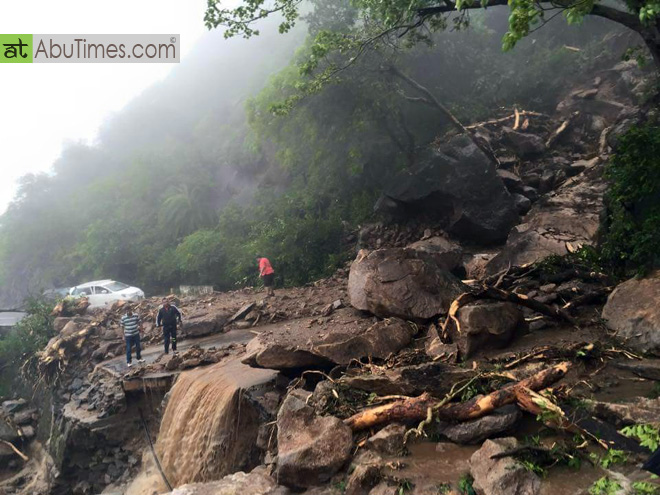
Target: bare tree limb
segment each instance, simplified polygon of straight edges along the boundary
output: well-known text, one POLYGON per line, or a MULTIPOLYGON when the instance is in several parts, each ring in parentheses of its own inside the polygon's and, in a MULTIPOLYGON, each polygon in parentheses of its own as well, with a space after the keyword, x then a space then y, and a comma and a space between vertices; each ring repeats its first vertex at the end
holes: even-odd
POLYGON ((570 368, 571 362, 563 362, 557 365, 543 370, 522 381, 495 391, 485 396, 477 397, 469 401, 461 403, 447 403, 437 407, 440 401, 426 393, 418 397, 395 402, 362 411, 348 418, 344 421, 353 431, 357 431, 395 421, 421 421, 428 417, 430 407, 441 420, 464 421, 478 418, 488 414, 498 408, 517 401, 517 390, 524 388, 536 391, 546 388, 553 383, 563 378, 570 368))
POLYGON ((447 117, 458 131, 467 135, 472 141, 495 165, 499 165, 499 161, 491 149, 486 145, 476 138, 472 130, 465 127, 453 114, 448 108, 438 101, 432 93, 425 87, 393 66, 389 66, 387 70, 392 74, 401 79, 425 96, 424 100, 437 109, 446 117, 447 117))

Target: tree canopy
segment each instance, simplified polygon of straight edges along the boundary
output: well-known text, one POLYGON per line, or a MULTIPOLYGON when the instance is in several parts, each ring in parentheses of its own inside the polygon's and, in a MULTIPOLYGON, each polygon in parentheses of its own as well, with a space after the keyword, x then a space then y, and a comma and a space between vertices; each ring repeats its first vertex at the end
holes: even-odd
MULTIPOLYGON (((557 16, 563 15, 569 24, 580 24, 587 15, 603 17, 639 33, 650 52, 656 65, 660 67, 660 0, 478 0, 357 0, 341 3, 333 2, 331 11, 323 0, 313 2, 315 13, 319 11, 327 17, 329 13, 342 22, 324 25, 316 33, 305 67, 308 72, 318 69, 320 63, 325 60, 326 66, 316 81, 323 81, 346 64, 351 64, 367 50, 377 45, 387 48, 399 43, 414 43, 429 39, 430 33, 452 26, 459 28, 470 23, 470 10, 504 6, 509 6, 508 29, 502 39, 503 50, 510 50, 523 38, 542 27, 557 16), (346 55, 338 65, 336 59, 326 60, 336 53, 346 55)), ((223 8, 220 0, 210 0, 204 20, 209 28, 223 26, 225 37, 241 36, 250 37, 260 33, 254 23, 275 14, 280 15, 279 32, 288 32, 301 16, 302 0, 243 0, 237 8, 223 8)))

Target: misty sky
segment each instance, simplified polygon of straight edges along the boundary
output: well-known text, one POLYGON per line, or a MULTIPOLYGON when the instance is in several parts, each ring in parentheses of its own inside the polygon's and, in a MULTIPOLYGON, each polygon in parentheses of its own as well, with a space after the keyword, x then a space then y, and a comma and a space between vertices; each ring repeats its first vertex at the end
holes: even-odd
MULTIPOLYGON (((99 127, 106 118, 119 110, 135 96, 155 82, 163 78, 173 68, 174 64, 0 64, 0 86, 2 90, 0 121, 0 213, 4 212, 16 189, 16 179, 29 172, 48 171, 61 151, 64 142, 85 140, 92 143, 99 127)), ((93 0, 35 0, 31 1, 3 2, 0 20, 0 33, 55 33, 68 34, 177 33, 181 35, 182 60, 206 30, 202 21, 207 0, 115 0, 108 2, 93 0)))

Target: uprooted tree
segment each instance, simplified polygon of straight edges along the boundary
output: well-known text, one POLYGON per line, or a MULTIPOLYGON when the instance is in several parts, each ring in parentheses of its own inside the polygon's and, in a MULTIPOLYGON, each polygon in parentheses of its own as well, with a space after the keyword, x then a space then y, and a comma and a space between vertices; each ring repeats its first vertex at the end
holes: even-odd
MULTIPOLYGON (((337 1, 334 10, 342 12, 343 25, 318 30, 308 60, 302 69, 312 73, 327 58, 339 53, 343 55, 342 62, 327 64, 316 81, 323 81, 346 64, 351 64, 370 47, 384 40, 390 46, 402 39, 413 43, 428 38, 428 32, 444 29, 450 24, 460 27, 469 23, 469 10, 508 5, 510 9, 509 28, 503 39, 503 49, 512 49, 517 42, 561 13, 571 25, 580 23, 586 15, 592 15, 608 19, 638 33, 651 54, 656 67, 660 67, 660 0, 616 0, 612 1, 584 0, 555 0, 551 1, 525 0, 405 0, 356 0, 352 2, 337 1)), ((208 28, 225 26, 225 37, 239 36, 248 37, 259 34, 253 23, 274 14, 281 15, 280 32, 286 32, 293 27, 300 16, 301 0, 244 0, 236 8, 221 8, 219 0, 209 0, 205 21, 208 28)), ((323 2, 313 2, 318 9, 323 2)))

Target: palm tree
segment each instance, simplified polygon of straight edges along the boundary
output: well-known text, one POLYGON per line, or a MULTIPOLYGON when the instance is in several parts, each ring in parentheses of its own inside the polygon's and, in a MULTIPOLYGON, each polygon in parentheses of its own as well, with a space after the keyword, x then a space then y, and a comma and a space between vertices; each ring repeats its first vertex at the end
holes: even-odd
POLYGON ((215 213, 209 205, 208 198, 210 190, 208 187, 196 186, 191 187, 187 184, 183 184, 172 188, 170 193, 163 203, 161 210, 161 220, 169 224, 173 228, 173 232, 176 237, 180 238, 204 227, 211 225, 214 221, 216 216, 215 213))

